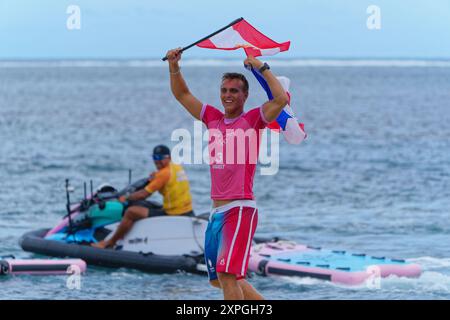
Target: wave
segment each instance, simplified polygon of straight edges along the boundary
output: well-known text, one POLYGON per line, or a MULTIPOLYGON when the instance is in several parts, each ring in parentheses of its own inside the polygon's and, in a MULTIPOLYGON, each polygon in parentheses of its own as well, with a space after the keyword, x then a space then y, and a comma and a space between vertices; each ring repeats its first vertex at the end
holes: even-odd
POLYGON ((450 291, 450 275, 447 271, 450 266, 450 258, 419 257, 407 260, 411 263, 417 263, 422 266, 423 272, 421 276, 417 278, 411 278, 392 276, 382 279, 375 288, 372 283, 365 283, 355 286, 350 286, 328 282, 311 278, 285 277, 279 277, 286 283, 301 286, 329 286, 352 291, 356 290, 360 292, 379 291, 381 297, 385 297, 389 296, 394 299, 409 296, 414 299, 420 297, 438 298, 440 299, 449 297, 450 291))
MULTIPOLYGON (((410 67, 450 68, 450 60, 431 60, 409 59, 402 60, 380 59, 357 59, 353 60, 349 59, 294 59, 290 60, 271 60, 269 64, 279 67, 399 67, 401 68, 410 67)), ((168 64, 158 59, 151 60, 31 60, 27 61, 23 60, 0 61, 0 68, 121 68, 125 67, 134 68, 166 68, 168 64)), ((242 66, 242 60, 214 59, 187 59, 183 61, 183 67, 215 67, 242 66)))
POLYGON ((424 270, 446 269, 450 269, 450 258, 441 258, 429 257, 428 256, 424 257, 414 258, 408 259, 408 262, 420 264, 424 270))

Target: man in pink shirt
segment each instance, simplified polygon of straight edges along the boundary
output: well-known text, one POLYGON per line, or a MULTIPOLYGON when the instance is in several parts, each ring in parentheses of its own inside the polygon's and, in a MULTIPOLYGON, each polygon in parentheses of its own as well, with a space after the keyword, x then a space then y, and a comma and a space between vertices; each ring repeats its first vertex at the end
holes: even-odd
POLYGON ((171 90, 175 97, 193 117, 205 123, 210 135, 209 140, 211 184, 211 197, 213 201, 213 207, 205 237, 205 258, 210 282, 213 286, 223 289, 224 299, 249 299, 254 300, 263 298, 245 279, 253 236, 257 225, 258 213, 253 193, 253 180, 256 168, 261 133, 268 123, 274 121, 288 102, 288 96, 277 79, 271 72, 268 65, 250 56, 243 63, 261 71, 275 98, 256 108, 244 113, 244 105, 248 95, 248 82, 242 74, 234 73, 223 74, 220 90, 221 101, 224 108, 224 113, 210 105, 204 104, 192 95, 182 76, 179 64, 181 57, 181 48, 168 51, 167 55, 169 66, 171 90))

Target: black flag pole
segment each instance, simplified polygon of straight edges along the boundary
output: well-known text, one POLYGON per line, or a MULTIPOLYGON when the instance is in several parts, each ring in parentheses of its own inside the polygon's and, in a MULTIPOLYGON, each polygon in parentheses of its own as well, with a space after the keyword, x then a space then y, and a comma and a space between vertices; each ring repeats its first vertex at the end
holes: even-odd
MULTIPOLYGON (((221 32, 226 29, 243 20, 243 17, 242 17, 235 20, 226 26, 222 28, 203 38, 181 49, 181 53, 182 52, 190 48, 207 39, 221 32)), ((166 61, 168 57, 164 57, 163 59, 162 57, 162 61, 166 61)))

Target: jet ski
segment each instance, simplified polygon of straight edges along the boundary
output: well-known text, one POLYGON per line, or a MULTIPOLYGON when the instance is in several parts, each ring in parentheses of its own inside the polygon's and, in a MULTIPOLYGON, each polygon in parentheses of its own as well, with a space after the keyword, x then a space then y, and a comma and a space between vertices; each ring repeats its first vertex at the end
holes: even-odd
MULTIPOLYGON (((118 200, 120 196, 127 195, 144 188, 149 182, 148 178, 143 178, 131 183, 120 192, 110 185, 104 184, 93 190, 91 180, 91 193, 87 197, 86 190, 86 182, 84 186, 84 199, 72 205, 70 199, 70 193, 74 191, 66 179, 67 215, 54 228, 35 230, 27 233, 22 236, 19 243, 23 250, 39 254, 55 257, 66 257, 82 259, 89 265, 117 268, 130 268, 153 273, 168 273, 180 271, 195 273, 201 273, 206 272, 203 256, 204 235, 208 221, 207 215, 195 216, 163 216, 151 217, 137 221, 130 232, 112 249, 101 249, 90 246, 91 244, 107 239, 113 235, 121 220, 125 209, 124 204, 118 200)), ((158 203, 150 201, 152 207, 157 208, 163 207, 158 203)))

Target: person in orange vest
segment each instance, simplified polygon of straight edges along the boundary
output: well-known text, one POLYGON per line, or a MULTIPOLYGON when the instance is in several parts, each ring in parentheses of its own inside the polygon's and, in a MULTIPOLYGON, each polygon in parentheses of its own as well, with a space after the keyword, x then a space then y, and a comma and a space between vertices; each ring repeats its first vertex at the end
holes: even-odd
POLYGON ((122 220, 114 234, 110 239, 102 241, 92 244, 93 247, 102 248, 107 248, 114 247, 117 241, 125 236, 131 229, 134 223, 139 220, 150 217, 159 216, 178 216, 182 215, 189 216, 193 216, 192 200, 188 178, 182 166, 171 161, 170 150, 167 146, 159 145, 154 148, 152 157, 156 167, 158 170, 150 175, 149 182, 146 187, 127 196, 123 196, 119 199, 126 207, 122 220), (164 197, 162 209, 154 208, 151 203, 145 200, 157 191, 164 197))

